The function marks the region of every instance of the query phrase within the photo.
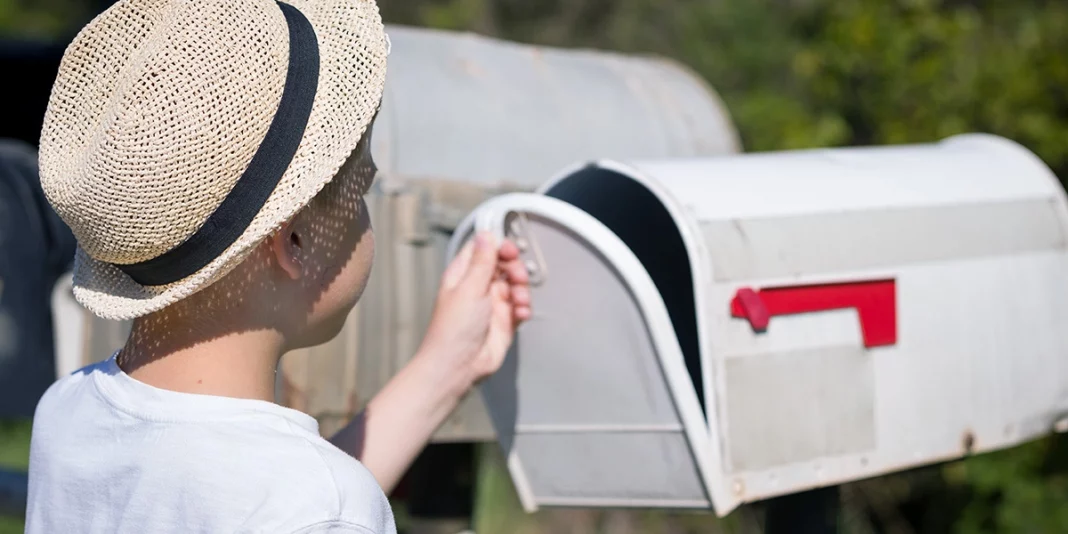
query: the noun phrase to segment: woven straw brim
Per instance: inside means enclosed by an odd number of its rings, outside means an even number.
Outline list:
[[[96,260],[80,247],[77,252],[74,265],[74,295],[79,302],[96,315],[107,319],[124,320],[152,313],[191,295],[215,282],[233,269],[261,243],[307,205],[336,174],[357,146],[373,119],[384,90],[386,48],[385,37],[376,5],[369,0],[286,0],[304,14],[313,26],[318,40],[321,66],[316,97],[305,132],[294,158],[274,191],[242,236],[206,267],[186,278],[165,286],[148,287],[140,285],[112,264]]]

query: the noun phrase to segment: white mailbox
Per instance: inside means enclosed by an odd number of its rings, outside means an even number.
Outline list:
[[[478,226],[517,238],[534,274],[534,318],[522,327],[504,368],[481,387],[524,506],[710,507],[723,516],[742,503],[1011,446],[1066,426],[1068,399],[1068,204],[1057,178],[1036,156],[1009,140],[972,133],[929,145],[816,150],[626,164],[602,161],[576,167],[544,186],[539,194],[512,194],[490,200],[469,216],[452,242],[452,252]]]

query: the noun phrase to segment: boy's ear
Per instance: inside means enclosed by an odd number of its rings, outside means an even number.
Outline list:
[[[289,222],[277,231],[270,240],[270,248],[282,270],[293,280],[299,279],[303,273],[303,260],[304,253],[303,240],[293,223]]]

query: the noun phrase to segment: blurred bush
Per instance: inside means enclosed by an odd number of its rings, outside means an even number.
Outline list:
[[[49,39],[73,33],[97,3],[83,0],[0,0],[0,38],[15,40],[38,39]]]

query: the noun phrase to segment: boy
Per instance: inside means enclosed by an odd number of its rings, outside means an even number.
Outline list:
[[[370,157],[370,128],[382,96],[388,44],[373,0],[121,0],[83,29],[67,51],[54,86],[42,133],[40,156],[42,184],[51,203],[78,238],[74,295],[88,309],[106,318],[135,320],[129,340],[114,357],[57,381],[40,401],[33,424],[27,532],[396,532],[386,495],[437,427],[472,385],[499,368],[517,324],[530,316],[528,280],[514,245],[481,235],[445,270],[430,330],[417,354],[355,421],[327,443],[310,416],[272,404],[276,364],[285,351],[324,342],[337,333],[368,280],[374,241],[363,197],[376,171]]]

